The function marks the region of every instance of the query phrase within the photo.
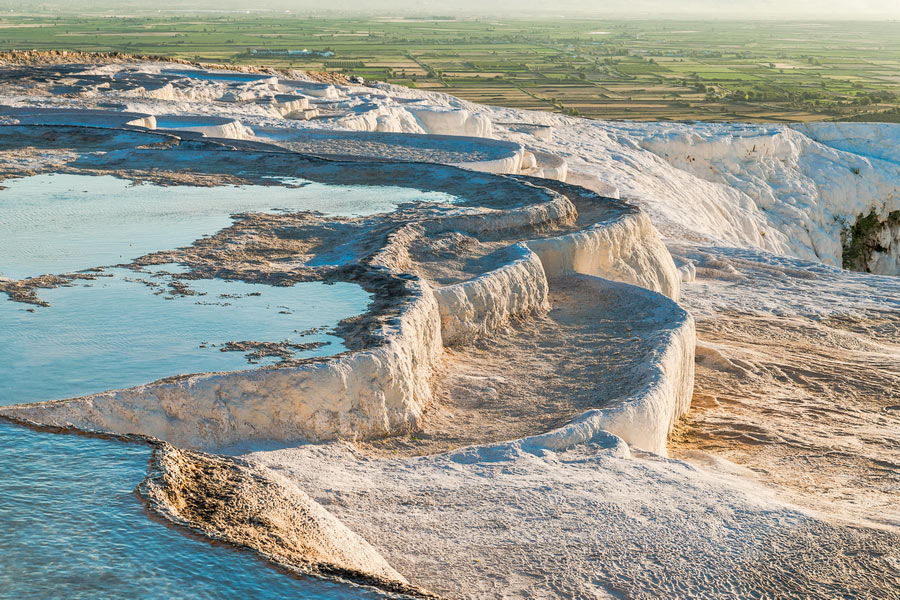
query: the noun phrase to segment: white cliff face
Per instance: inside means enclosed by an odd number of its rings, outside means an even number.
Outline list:
[[[815,122],[794,124],[790,127],[813,140],[829,147],[865,157],[873,158],[900,164],[900,124],[884,123]]]
[[[891,150],[878,150],[855,138],[841,142],[834,140],[847,124],[797,126],[726,124],[651,124],[590,122],[548,115],[541,119],[555,126],[552,144],[535,140],[525,146],[560,155],[569,163],[567,180],[610,196],[624,198],[640,204],[667,237],[692,239],[756,249],[838,266],[842,265],[842,234],[861,217],[873,212],[883,221],[900,208],[900,166]],[[897,127],[889,124],[867,125],[881,130],[872,139],[886,141],[885,147],[896,147]],[[867,267],[874,273],[897,274],[893,260],[876,255]],[[885,238],[886,253],[897,257],[900,247]],[[496,109],[499,118],[510,119],[510,109]],[[804,134],[807,130],[827,143],[820,143]],[[861,131],[854,134],[861,138],[869,134]]]
[[[900,165],[824,146],[790,128],[772,127],[728,127],[708,125],[692,129],[661,133],[642,140],[640,144],[674,166],[695,176],[737,191],[740,195],[722,209],[739,211],[750,228],[743,241],[753,241],[757,235],[770,238],[761,245],[781,253],[838,266],[842,264],[841,229],[873,211],[883,219],[900,208]],[[874,264],[876,270],[886,265]]]

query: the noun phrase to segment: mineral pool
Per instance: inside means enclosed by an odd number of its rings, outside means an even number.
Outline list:
[[[199,127],[218,126],[230,122],[226,119],[220,119],[214,118],[204,119],[204,117],[182,118],[162,116],[156,116],[155,118],[157,129],[176,129],[184,127]]]
[[[343,599],[384,597],[357,587],[289,576],[267,566],[252,554],[193,538],[148,517],[133,490],[145,475],[150,450],[146,445],[36,431],[0,420],[0,597],[25,599],[64,596],[72,599],[115,598],[275,598]],[[339,320],[365,311],[371,296],[355,284],[298,283],[287,288],[218,279],[188,280],[177,264],[135,270],[110,267],[91,272],[91,279],[78,279],[65,286],[39,290],[48,307],[0,300],[0,405],[54,399],[131,386],[182,373],[254,368],[243,351],[221,351],[228,341],[322,342],[326,345],[292,348],[297,358],[340,353],[343,341],[327,333]],[[342,187],[303,182],[300,187],[254,186],[208,188],[137,185],[112,177],[55,174],[6,181],[0,196],[0,274],[15,279],[119,264],[152,251],[182,246],[229,225],[234,212],[317,210],[336,216],[391,211],[399,202],[429,199],[429,194],[403,188]]]
[[[70,286],[39,291],[49,308],[5,301],[0,306],[0,405],[58,399],[143,384],[169,375],[253,368],[243,351],[222,351],[225,342],[287,342],[295,344],[325,343],[319,347],[293,353],[298,358],[336,354],[343,350],[342,340],[326,332],[342,319],[365,312],[371,296],[355,284],[308,282],[282,287],[216,279],[180,280],[190,295],[174,292],[169,286],[178,275],[166,272],[137,273],[126,269],[108,269],[92,280],[77,280]],[[262,359],[257,364],[272,364],[276,359]]]
[[[292,179],[291,186],[275,185],[218,186],[214,187],[139,185],[116,177],[64,174],[46,174],[5,181],[0,192],[0,276],[17,279],[47,274],[58,274],[99,266],[121,264],[148,253],[188,245],[205,235],[210,235],[230,225],[232,215],[243,212],[316,211],[333,216],[358,216],[390,212],[400,204],[414,201],[446,203],[456,200],[452,195],[393,186],[339,186]]]
[[[163,74],[172,75],[194,79],[212,81],[235,82],[245,83],[261,81],[271,79],[273,76],[235,73],[226,73],[211,71],[205,71],[185,69],[171,69],[162,71]]]
[[[26,600],[65,596],[69,599],[223,599],[246,598],[327,600],[386,597],[378,593],[349,585],[292,577],[272,569],[254,555],[192,537],[148,517],[134,489],[145,475],[151,450],[145,445],[79,436],[42,433],[0,421],[0,564],[0,597]]]

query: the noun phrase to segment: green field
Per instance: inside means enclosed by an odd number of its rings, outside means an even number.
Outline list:
[[[840,22],[806,23],[761,22],[587,21],[583,20],[501,21],[482,19],[324,19],[286,15],[270,16],[205,14],[200,16],[96,17],[8,16],[0,19],[0,48],[105,51],[163,55],[202,61],[332,71],[432,90],[442,90],[475,102],[614,119],[801,121],[829,119],[900,120],[900,37],[896,22]],[[326,56],[287,54],[304,49],[335,54]]]

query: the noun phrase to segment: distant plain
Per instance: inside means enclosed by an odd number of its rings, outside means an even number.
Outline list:
[[[900,41],[896,22],[600,21],[565,19],[495,21],[486,19],[308,18],[290,14],[207,14],[120,17],[104,16],[6,16],[0,20],[0,49],[98,51],[168,56],[201,61],[331,71],[425,89],[444,91],[464,99],[485,104],[559,112],[594,118],[651,120],[786,121],[845,120],[900,121]]]

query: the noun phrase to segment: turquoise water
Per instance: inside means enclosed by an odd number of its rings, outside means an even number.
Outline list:
[[[272,569],[252,555],[190,537],[148,518],[132,491],[144,476],[150,452],[145,446],[74,436],[42,433],[0,422],[0,599],[233,599],[330,599],[386,597],[357,587],[296,579]],[[297,358],[336,354],[343,349],[341,340],[327,333],[339,320],[365,311],[371,296],[355,284],[300,283],[287,287],[212,280],[185,280],[180,265],[162,265],[138,271],[108,267],[92,279],[38,292],[51,306],[40,307],[0,300],[0,405],[56,399],[142,384],[175,374],[246,369],[277,361],[267,357],[251,363],[244,352],[220,351],[228,341],[327,343],[323,346],[292,351]],[[404,201],[449,202],[452,196],[396,187],[334,186],[293,179],[288,186],[227,186],[218,188],[135,186],[118,178],[56,174],[5,181],[0,194],[0,275],[16,278],[72,271],[125,262],[149,252],[183,246],[230,225],[232,213],[315,210],[332,215],[353,216],[388,212]],[[184,295],[170,284],[185,284],[192,293]]]
[[[452,202],[455,197],[439,192],[425,192],[409,188],[385,186],[336,186],[298,180],[300,187],[268,186],[224,186],[209,188],[182,186],[133,185],[127,181],[110,176],[54,174],[4,181],[0,196],[0,276],[18,279],[46,274],[58,274],[99,266],[121,264],[148,253],[189,245],[203,236],[212,234],[230,225],[232,214],[243,212],[294,211],[316,210],[331,216],[358,216],[390,212],[403,202]]]
[[[384,598],[372,591],[310,579],[296,579],[272,569],[250,553],[196,539],[147,517],[141,502],[132,492],[145,475],[150,451],[146,446],[77,436],[42,433],[0,422],[0,598],[45,600],[144,599],[310,599]]]
[[[187,69],[179,70],[163,70],[163,74],[169,74],[196,79],[212,81],[243,82],[249,82],[258,81],[271,78],[270,76],[255,74],[225,73],[202,71],[196,71]]]
[[[294,352],[297,358],[335,354],[343,350],[342,340],[323,331],[306,332],[315,327],[333,328],[341,319],[365,312],[371,296],[355,284],[308,282],[282,287],[217,280],[179,280],[196,293],[190,296],[172,295],[168,284],[174,277],[163,273],[142,274],[123,269],[108,269],[109,277],[75,282],[73,286],[39,291],[42,298],[51,304],[45,308],[11,302],[0,303],[0,405],[57,399],[137,385],[175,374],[240,370],[254,367],[243,352],[221,352],[222,343],[233,341],[289,341],[295,343],[328,342],[319,348]],[[276,359],[263,359],[258,364],[272,364]]]
[[[203,117],[185,118],[176,118],[161,116],[156,116],[155,120],[157,128],[166,129],[176,129],[180,127],[194,127],[217,126],[230,122],[225,119],[218,119],[212,118],[204,121]]]

